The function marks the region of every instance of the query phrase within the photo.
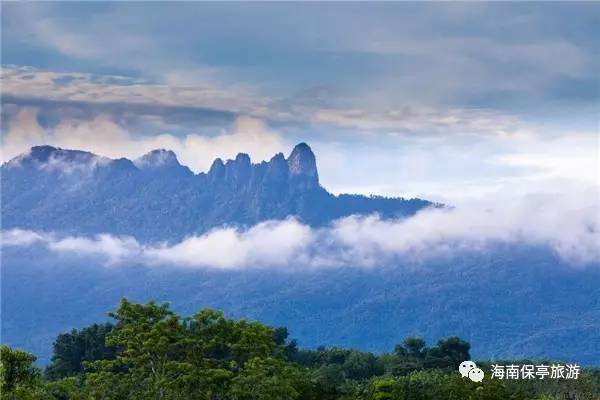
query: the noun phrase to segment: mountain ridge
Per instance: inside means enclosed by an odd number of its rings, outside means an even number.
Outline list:
[[[124,158],[112,159],[79,150],[71,150],[48,146],[33,146],[30,151],[3,164],[1,168],[3,177],[2,210],[4,228],[20,228],[50,230],[82,234],[108,233],[132,236],[145,241],[176,241],[190,235],[200,234],[218,226],[231,225],[246,227],[271,219],[279,220],[292,216],[311,226],[320,226],[342,217],[357,214],[379,214],[383,218],[399,218],[412,215],[422,208],[436,205],[426,200],[349,195],[334,195],[320,185],[316,157],[307,143],[298,143],[286,158],[282,153],[277,153],[268,161],[253,163],[247,153],[240,153],[233,159],[215,159],[208,171],[195,174],[186,166],[180,164],[175,153],[165,149],[155,149],[133,160]]]
[[[161,167],[180,167],[192,170],[187,166],[180,163],[175,152],[169,149],[161,148],[154,149],[134,159],[122,158],[112,158],[101,156],[89,151],[63,148],[50,145],[37,145],[31,147],[28,153],[23,153],[3,163],[2,168],[10,168],[21,167],[25,164],[38,163],[50,163],[57,160],[65,162],[80,162],[94,160],[107,164],[113,162],[130,161],[138,170]],[[210,175],[212,170],[221,166],[232,165],[236,163],[247,164],[251,166],[274,162],[283,158],[289,166],[289,170],[292,175],[303,175],[314,176],[318,183],[318,173],[316,163],[316,158],[309,145],[303,141],[295,146],[287,159],[282,152],[276,154],[268,161],[262,161],[258,163],[252,163],[250,156],[246,153],[240,152],[232,159],[215,158],[208,171],[203,171],[193,174],[197,176]]]

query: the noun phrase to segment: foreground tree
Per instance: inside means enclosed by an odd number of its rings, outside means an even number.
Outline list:
[[[36,358],[28,353],[2,346],[0,370],[0,396],[10,400],[310,400],[505,400],[595,400],[600,398],[600,372],[587,369],[577,380],[543,380],[519,381],[491,379],[476,383],[462,377],[455,368],[459,362],[469,358],[470,344],[456,337],[441,339],[434,347],[427,347],[423,339],[414,337],[407,338],[390,353],[379,355],[338,347],[309,350],[298,349],[295,341],[288,341],[286,328],[274,329],[256,322],[228,319],[221,312],[205,309],[185,319],[174,313],[167,304],[137,304],[123,299],[113,314],[114,325],[98,325],[58,336],[54,347],[55,355],[44,380],[34,364]],[[489,363],[477,362],[482,369],[489,370]]]
[[[436,346],[428,349],[424,361],[425,366],[429,368],[448,368],[456,370],[462,361],[470,360],[470,344],[463,340],[457,337],[450,337],[448,338],[439,340]]]
[[[116,328],[109,333],[106,338],[107,345],[118,348],[117,357],[113,360],[100,360],[85,364],[89,372],[85,381],[91,389],[91,394],[97,398],[164,399],[176,399],[184,393],[192,372],[192,366],[184,358],[185,330],[178,316],[170,311],[167,304],[159,305],[153,302],[144,305],[132,303],[123,299],[115,313],[110,314],[116,321]]]
[[[118,349],[115,360],[101,360],[87,363],[86,385],[91,397],[99,399],[195,399],[208,400],[231,399],[296,399],[304,393],[308,393],[306,375],[300,368],[285,361],[283,354],[283,347],[276,344],[274,330],[257,322],[237,321],[226,319],[221,312],[205,309],[190,318],[181,318],[171,311],[167,304],[159,305],[153,302],[144,305],[122,300],[117,310],[110,315],[116,320],[115,328],[106,337],[107,344]]]
[[[41,371],[33,365],[36,359],[34,355],[23,351],[9,348],[3,344],[0,348],[0,396],[4,399],[24,400],[41,398],[42,394],[40,390],[40,381]]]
[[[84,362],[89,362],[99,360],[114,359],[116,355],[116,347],[106,345],[106,337],[113,329],[115,325],[108,324],[95,324],[80,330],[73,329],[70,333],[59,334],[53,345],[53,355],[51,364],[46,369],[45,374],[49,379],[56,380],[70,376],[81,375],[84,371]]]

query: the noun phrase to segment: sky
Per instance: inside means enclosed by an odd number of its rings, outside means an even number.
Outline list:
[[[571,191],[598,185],[600,178],[599,109],[600,101],[600,3],[274,3],[42,2],[30,3],[2,2],[2,161],[43,143],[86,150],[105,156],[135,158],[155,148],[172,149],[194,172],[206,171],[215,157],[232,158],[239,152],[248,152],[256,163],[280,151],[287,155],[296,143],[306,141],[316,154],[322,185],[331,191],[402,196],[456,202],[494,194],[499,199],[513,193]]]

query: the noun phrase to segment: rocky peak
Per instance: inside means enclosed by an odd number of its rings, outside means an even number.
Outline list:
[[[84,151],[64,149],[47,145],[43,145],[41,146],[36,146],[32,147],[29,153],[25,157],[41,163],[46,163],[55,160],[60,160],[66,162],[86,162],[93,159],[101,159],[104,157],[99,157],[92,153]]]
[[[141,169],[151,169],[168,167],[177,167],[181,166],[174,152],[169,150],[161,149],[157,149],[149,152],[138,158],[134,160],[134,164]]]
[[[225,179],[230,182],[238,184],[246,182],[250,179],[251,171],[251,161],[249,155],[244,153],[239,153],[234,160],[228,160],[225,164]]]
[[[235,159],[236,163],[237,163],[240,165],[248,165],[248,167],[251,163],[251,160],[248,154],[244,153],[238,153]]]
[[[5,168],[13,168],[17,167],[34,168],[48,172],[54,171],[69,173],[82,170],[88,171],[98,166],[103,166],[109,164],[111,160],[107,158],[98,156],[92,153],[84,151],[64,149],[47,145],[32,147],[29,152],[16,157],[5,164]]]
[[[288,168],[286,160],[282,153],[278,153],[271,158],[267,164],[267,168],[265,176],[265,180],[268,182],[278,182],[285,181],[288,177]]]
[[[287,165],[286,162],[285,156],[281,153],[277,153],[269,160],[268,164],[270,169],[273,169],[278,170],[283,168]]]
[[[223,178],[225,174],[225,165],[222,159],[218,158],[213,161],[208,173],[209,180],[214,181],[219,180]]]
[[[39,146],[35,146],[31,148],[28,157],[35,160],[40,162],[44,162],[48,161],[51,157],[61,153],[66,152],[60,148],[55,147],[47,145],[41,145]]]
[[[314,186],[318,186],[318,174],[315,156],[310,147],[305,143],[301,143],[296,145],[287,160],[290,175],[293,179],[301,181],[303,186],[311,187]]]

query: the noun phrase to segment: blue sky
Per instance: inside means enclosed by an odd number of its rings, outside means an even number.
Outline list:
[[[277,151],[288,152],[297,141],[307,141],[316,152],[323,184],[335,191],[443,197],[457,191],[466,196],[519,187],[552,187],[558,182],[598,183],[598,123],[600,51],[599,3],[220,3],[6,3],[2,4],[3,159],[9,158],[38,142],[82,148],[105,155],[134,157],[154,147],[170,147],[196,171],[204,170],[216,156],[229,157],[246,150],[257,162]]]

